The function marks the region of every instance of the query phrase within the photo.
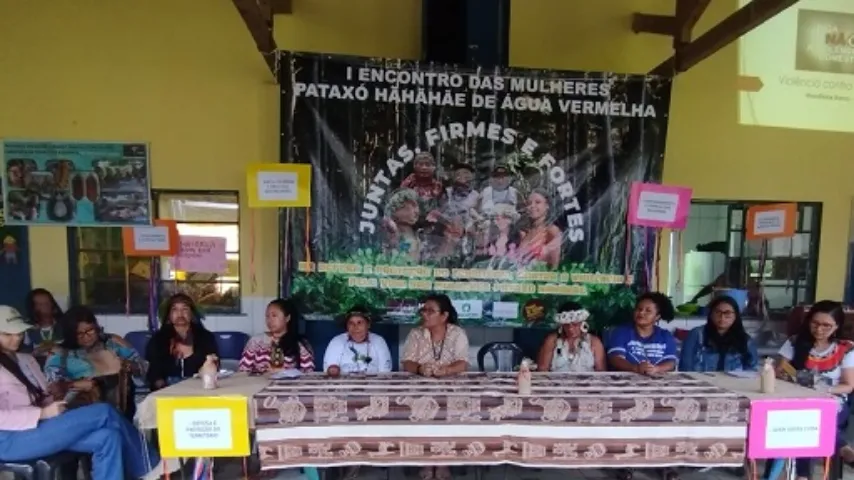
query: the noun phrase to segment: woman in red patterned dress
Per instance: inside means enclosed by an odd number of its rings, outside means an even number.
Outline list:
[[[298,334],[297,327],[299,318],[297,309],[293,301],[279,298],[270,302],[267,307],[265,317],[268,331],[264,333],[251,338],[244,349],[239,366],[240,371],[256,373],[265,373],[269,371],[296,369],[306,372],[312,372],[315,367],[312,349],[305,339]]]
[[[783,377],[801,383],[807,381],[817,389],[836,396],[839,400],[837,423],[838,430],[836,440],[838,453],[846,463],[854,463],[854,449],[846,443],[844,434],[850,414],[847,397],[854,392],[854,342],[839,338],[838,334],[845,321],[844,309],[841,303],[827,300],[816,302],[812,307],[803,322],[799,333],[785,342],[778,352],[778,374]],[[812,463],[810,458],[800,458],[795,460],[795,472],[798,480],[811,479]],[[793,371],[798,373],[791,379]]]

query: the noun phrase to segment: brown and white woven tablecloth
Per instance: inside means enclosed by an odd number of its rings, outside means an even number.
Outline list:
[[[678,373],[656,378],[617,373],[575,374],[534,374],[532,396],[518,396],[513,374],[471,374],[445,379],[428,379],[395,373],[381,376],[330,378],[318,374],[273,383],[253,396],[252,407],[262,465],[266,469],[294,466],[476,464],[515,464],[536,467],[563,467],[742,466],[747,432],[748,399],[697,378]]]

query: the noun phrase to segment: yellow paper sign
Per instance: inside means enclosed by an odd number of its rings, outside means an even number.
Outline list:
[[[253,208],[270,208],[311,207],[311,164],[253,164],[247,168],[247,189],[249,206]]]
[[[238,396],[230,396],[214,397],[168,397],[156,398],[156,408],[158,435],[161,456],[165,458],[210,457],[237,457],[248,456],[250,452],[248,421],[248,401],[246,397]]]

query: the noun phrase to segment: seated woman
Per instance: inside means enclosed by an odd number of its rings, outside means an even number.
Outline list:
[[[839,338],[838,334],[845,321],[843,305],[838,302],[824,300],[815,303],[806,315],[799,334],[785,342],[778,352],[777,367],[778,375],[789,380],[796,381],[803,375],[797,375],[792,379],[791,371],[805,373],[816,387],[839,397],[836,444],[839,454],[846,463],[854,463],[854,449],[846,443],[844,434],[850,413],[846,399],[854,390],[854,343]],[[795,474],[799,480],[811,478],[812,461],[808,458],[795,459]]]
[[[162,326],[152,337],[147,347],[145,358],[149,365],[146,377],[152,392],[197,374],[209,355],[218,355],[218,349],[214,335],[202,324],[203,317],[190,297],[185,294],[179,293],[171,296],[167,301],[161,319]]]
[[[722,295],[713,299],[708,306],[709,312],[706,324],[692,329],[682,345],[679,366],[679,371],[713,372],[723,371],[756,370],[758,366],[758,353],[756,343],[745,331],[738,304],[729,296]]]
[[[63,313],[51,292],[42,288],[37,288],[29,291],[25,302],[29,321],[34,328],[26,332],[22,352],[31,352],[40,362],[44,362],[55,346],[62,341],[62,330],[58,323]]]
[[[426,297],[420,310],[421,324],[410,331],[404,343],[402,365],[404,371],[428,377],[441,377],[455,375],[467,371],[469,363],[469,342],[465,331],[457,325],[458,315],[449,297],[443,294],[433,294]],[[421,479],[447,480],[451,478],[449,467],[422,468],[420,473]]]
[[[299,315],[298,310],[293,301],[280,298],[270,302],[266,308],[265,319],[268,331],[253,337],[248,341],[243,351],[238,370],[255,373],[265,373],[272,370],[281,370],[296,369],[306,372],[312,372],[315,367],[313,353],[307,341],[298,334]]]
[[[656,292],[648,292],[637,297],[632,325],[625,325],[614,328],[609,336],[607,355],[612,369],[618,371],[631,372],[652,376],[676,370],[677,354],[676,340],[670,332],[657,326],[659,320],[672,320],[675,314],[675,310],[669,298],[663,294]],[[667,468],[660,473],[665,480],[675,480],[680,477],[675,470]],[[634,476],[630,469],[620,469],[617,474],[618,480],[629,480]]]
[[[657,326],[659,320],[672,320],[675,314],[673,306],[669,298],[659,292],[649,292],[639,296],[636,301],[633,324],[615,327],[609,336],[607,354],[611,367],[617,371],[632,372],[647,375],[655,375],[676,370],[677,351],[675,338],[670,332]]]
[[[465,372],[468,368],[469,344],[466,332],[456,324],[458,320],[457,313],[449,297],[442,294],[434,294],[426,297],[420,310],[421,324],[410,331],[404,343],[402,364],[405,371],[419,375],[439,377],[453,375]]]
[[[357,306],[349,310],[344,319],[347,332],[334,337],[327,346],[324,357],[324,371],[333,376],[340,374],[361,373],[369,373],[373,374],[388,372],[392,370],[391,354],[385,340],[380,336],[369,331],[371,324],[371,318],[366,308]]]
[[[100,403],[66,411],[65,403],[56,401],[46,393],[46,380],[33,356],[17,352],[26,331],[31,327],[15,309],[0,305],[0,390],[3,394],[0,398],[0,461],[10,462],[27,461],[69,451],[92,454],[93,469],[92,480],[112,480],[124,478],[157,479],[165,470],[176,471],[177,465],[163,466],[156,450],[144,441],[140,433],[110,405]]]
[[[557,331],[547,335],[539,352],[537,364],[539,371],[568,372],[581,372],[602,371],[606,370],[606,363],[604,346],[598,337],[587,333],[588,327],[586,321],[589,317],[589,312],[576,302],[566,302],[558,310],[556,317],[556,322],[559,326]]]
[[[91,310],[81,305],[71,308],[63,317],[62,321],[64,341],[46,361],[45,372],[50,384],[70,402],[70,397],[80,392],[94,395],[89,399],[107,401],[121,410],[131,420],[135,412],[134,387],[131,376],[145,376],[147,364],[130,344],[118,336],[104,334]]]

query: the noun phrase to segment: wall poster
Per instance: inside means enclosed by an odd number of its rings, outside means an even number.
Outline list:
[[[151,224],[149,147],[143,143],[48,141],[30,141],[4,140],[2,146],[3,187],[6,223],[16,225],[113,226]]]
[[[372,308],[388,322],[415,323],[420,299],[432,291],[450,294],[465,324],[516,326],[549,326],[556,306],[572,298],[593,312],[592,324],[607,323],[633,306],[636,287],[634,280],[643,269],[649,235],[642,229],[627,229],[627,208],[631,182],[660,182],[671,88],[670,79],[598,73],[498,68],[471,69],[399,60],[285,53],[281,64],[284,161],[313,164],[312,203],[309,209],[295,209],[287,214],[291,248],[283,251],[285,285],[302,301],[310,319],[327,319],[357,304]]]

